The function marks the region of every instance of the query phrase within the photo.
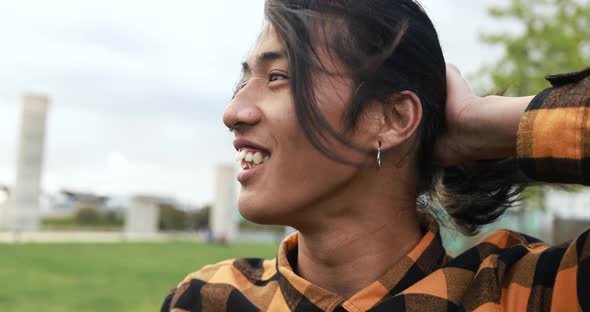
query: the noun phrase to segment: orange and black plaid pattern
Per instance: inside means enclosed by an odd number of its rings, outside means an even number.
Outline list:
[[[497,231],[456,258],[449,257],[443,247],[437,223],[432,220],[422,225],[424,236],[411,252],[392,267],[379,279],[350,298],[343,298],[308,282],[295,273],[291,264],[296,263],[298,234],[294,233],[281,243],[277,258],[271,260],[255,259],[229,260],[205,267],[187,276],[165,299],[161,310],[174,312],[195,311],[424,311],[590,311],[590,229],[572,242],[552,247],[526,235],[506,230]],[[517,152],[520,163],[527,174],[538,180],[553,182],[590,184],[590,123],[587,110],[590,105],[590,69],[578,73],[549,77],[553,87],[539,94],[528,107],[519,127]]]
[[[546,77],[554,85],[540,93],[528,107],[520,123],[517,152],[521,167],[527,175],[545,182],[590,184],[590,120],[589,116],[590,94],[590,68],[574,73]]]

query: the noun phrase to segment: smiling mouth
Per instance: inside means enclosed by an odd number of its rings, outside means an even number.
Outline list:
[[[235,158],[236,162],[240,165],[242,169],[247,170],[252,169],[267,162],[270,158],[270,153],[260,150],[252,148],[245,148],[238,150]]]

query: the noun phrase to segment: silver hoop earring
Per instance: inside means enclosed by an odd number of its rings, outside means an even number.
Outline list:
[[[377,161],[378,169],[380,169],[381,165],[381,142],[379,141],[378,149],[377,154]]]

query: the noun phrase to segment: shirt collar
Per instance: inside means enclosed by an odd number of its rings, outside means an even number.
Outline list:
[[[298,232],[293,233],[283,240],[278,251],[277,262],[277,270],[280,276],[280,286],[286,301],[292,307],[311,303],[322,310],[330,311],[339,305],[352,305],[355,309],[367,310],[382,300],[397,294],[414,284],[445,264],[451,258],[447,256],[442,244],[438,222],[432,218],[427,218],[420,224],[423,234],[420,240],[413,249],[395,264],[380,278],[347,300],[331,292],[313,284],[302,278],[295,273],[289,259],[297,254],[298,242]]]

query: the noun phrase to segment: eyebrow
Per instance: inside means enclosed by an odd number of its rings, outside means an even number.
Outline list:
[[[251,65],[246,62],[242,62],[242,74],[246,74],[250,73],[253,67],[260,66],[264,66],[269,64],[274,61],[286,58],[286,54],[282,51],[267,51],[260,54],[256,57],[253,65]]]

